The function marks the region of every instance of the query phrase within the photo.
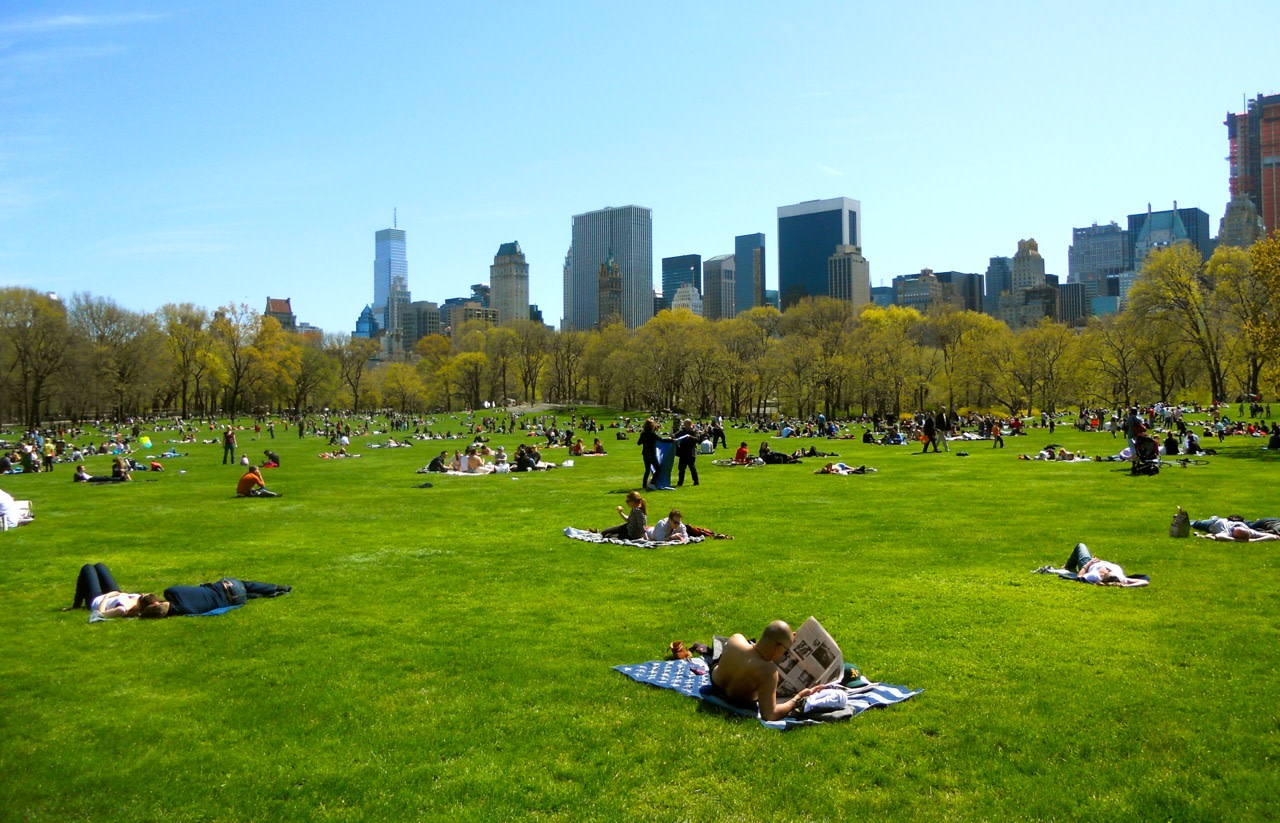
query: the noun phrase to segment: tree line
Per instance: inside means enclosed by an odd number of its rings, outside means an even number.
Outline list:
[[[729,320],[709,321],[683,310],[663,311],[635,332],[615,324],[596,331],[557,331],[528,320],[498,327],[472,320],[447,337],[431,334],[397,357],[381,358],[379,342],[345,335],[294,334],[245,304],[227,304],[213,311],[188,303],[166,305],[151,314],[124,309],[109,297],[77,293],[64,303],[25,287],[0,288],[0,419],[35,427],[48,420],[118,418],[153,414],[228,415],[328,408],[448,411],[514,402],[592,403],[623,408],[681,409],[691,413],[739,416],[776,410],[801,417],[822,412],[833,418],[862,412],[895,415],[941,405],[1016,413],[1081,406],[1128,406],[1144,400],[1217,399],[1274,393],[1280,381],[1276,353],[1280,340],[1280,233],[1247,248],[1219,247],[1207,262],[1186,243],[1151,252],[1120,313],[1092,319],[1080,330],[1049,321],[1015,331],[989,315],[939,305],[924,313],[904,307],[860,306],[829,298],[807,298],[784,312],[760,306]]]

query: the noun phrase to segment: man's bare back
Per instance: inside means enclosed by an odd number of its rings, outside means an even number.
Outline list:
[[[806,688],[782,704],[777,702],[777,691],[779,675],[776,663],[784,657],[791,644],[792,634],[789,626],[780,620],[767,627],[760,640],[753,644],[740,633],[730,637],[711,673],[712,683],[721,689],[731,701],[741,703],[758,702],[761,717],[766,720],[780,720],[814,690]]]

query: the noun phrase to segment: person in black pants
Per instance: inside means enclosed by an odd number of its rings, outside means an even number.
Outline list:
[[[641,489],[648,490],[651,476],[656,478],[660,468],[657,452],[657,444],[660,439],[657,433],[657,423],[651,417],[645,421],[641,432],[637,439],[637,444],[641,447],[644,470]]]
[[[924,416],[923,431],[923,448],[921,453],[925,453],[929,450],[929,446],[932,445],[936,454],[938,452],[937,441],[937,429],[934,417],[926,413]]]
[[[237,444],[236,438],[234,432],[229,425],[224,429],[223,438],[223,445],[224,449],[223,460],[223,466],[230,462],[233,466],[235,463],[235,451]]]
[[[695,429],[692,420],[684,419],[681,430],[676,437],[676,449],[678,460],[678,479],[677,486],[683,485],[687,468],[691,476],[693,485],[698,487],[699,481],[696,466],[697,449],[704,437],[703,433]]]

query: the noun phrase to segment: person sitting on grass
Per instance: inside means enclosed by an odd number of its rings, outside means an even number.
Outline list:
[[[598,455],[604,455],[606,452],[599,437],[595,437],[592,449],[592,453]]]
[[[111,480],[118,482],[124,482],[132,480],[130,467],[125,457],[116,457],[113,463]]]
[[[280,456],[272,450],[268,449],[263,451],[266,458],[266,462],[264,462],[263,467],[275,468],[280,466]]]
[[[617,512],[624,522],[618,525],[601,530],[589,530],[605,537],[627,540],[643,540],[647,538],[647,506],[645,500],[638,491],[633,490],[626,495],[626,509],[621,505],[617,507]]]
[[[734,463],[743,465],[747,464],[751,461],[747,441],[742,441],[733,458]]]
[[[257,467],[250,465],[245,473],[237,483],[236,497],[277,497],[281,495],[267,489],[264,481]]]
[[[786,657],[795,636],[786,622],[777,620],[766,627],[758,641],[751,642],[741,634],[731,635],[718,658],[711,662],[710,675],[713,692],[732,704],[749,709],[758,704],[759,716],[766,721],[781,720],[802,704],[804,699],[817,690],[813,688],[803,689],[787,700],[778,703],[779,670],[777,664]]]

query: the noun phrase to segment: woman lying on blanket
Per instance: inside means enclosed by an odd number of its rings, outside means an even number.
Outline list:
[[[1070,578],[1072,573],[1080,581],[1097,585],[1126,586],[1135,586],[1146,585],[1145,576],[1132,577],[1126,576],[1122,567],[1115,563],[1093,558],[1087,546],[1083,543],[1077,543],[1065,565],[1065,576],[1062,570],[1057,570],[1045,565],[1034,571],[1044,573],[1054,573]]]

